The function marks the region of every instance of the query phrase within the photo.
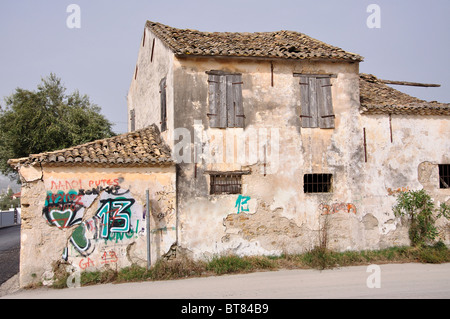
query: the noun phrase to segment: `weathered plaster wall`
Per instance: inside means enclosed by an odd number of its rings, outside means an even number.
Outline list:
[[[403,191],[425,189],[434,200],[436,207],[442,202],[450,203],[450,189],[439,189],[439,179],[438,164],[450,164],[450,118],[441,116],[430,116],[392,115],[390,120],[388,115],[372,115],[362,117],[362,125],[366,130],[367,152],[367,161],[364,165],[365,179],[360,198],[361,205],[365,207],[366,213],[376,216],[378,223],[375,228],[380,235],[380,245],[385,246],[392,243],[397,244],[406,244],[410,242],[406,239],[397,238],[397,234],[404,231],[404,225],[389,212],[395,202],[395,194]],[[449,223],[442,218],[437,223],[440,233],[440,238],[450,245],[450,232]],[[384,237],[395,237],[393,241],[385,242]]]
[[[437,163],[449,163],[449,119],[441,117],[394,116],[391,122],[393,126],[394,142],[390,144],[389,116],[362,116],[359,111],[359,76],[357,64],[320,62],[252,61],[229,59],[177,59],[174,69],[174,80],[176,113],[175,126],[189,129],[191,142],[200,135],[202,150],[191,144],[191,162],[179,164],[178,190],[180,229],[179,245],[186,247],[198,258],[229,252],[240,254],[278,254],[282,252],[302,252],[318,244],[320,229],[327,223],[328,248],[339,250],[377,249],[395,245],[409,245],[407,225],[393,215],[392,208],[395,202],[394,194],[397,190],[427,188],[438,203],[449,200],[449,190],[437,190]],[[242,73],[245,128],[213,129],[208,126],[208,91],[206,70],[220,70]],[[336,78],[331,78],[335,117],[335,129],[301,128],[299,115],[300,101],[299,81],[292,73],[335,74]],[[209,171],[228,171],[249,169],[251,174],[243,175],[243,190],[241,195],[209,195]],[[333,173],[332,193],[305,194],[303,188],[303,175],[309,173]],[[449,232],[448,223],[440,220],[441,237],[448,243]],[[206,151],[202,162],[195,163],[194,151]],[[364,127],[366,131],[366,149],[364,145]],[[272,85],[271,62],[274,70]],[[204,159],[212,155],[213,161]],[[175,147],[175,153],[180,152],[180,148]]]
[[[179,221],[178,245],[184,247],[196,258],[229,252],[240,254],[278,254],[282,252],[301,252],[318,245],[320,229],[326,221],[330,249],[345,250],[373,249],[409,244],[406,225],[392,214],[396,191],[425,187],[438,203],[449,200],[449,191],[437,189],[437,163],[449,163],[449,119],[445,117],[392,116],[393,143],[390,142],[389,116],[361,116],[359,101],[359,69],[357,63],[223,58],[177,58],[156,38],[154,56],[156,64],[148,64],[150,48],[146,44],[140,51],[138,78],[130,89],[129,104],[141,109],[137,128],[160,122],[159,80],[168,74],[168,131],[162,134],[172,149],[176,160],[184,161],[177,165],[177,190]],[[209,128],[208,77],[205,71],[220,70],[242,74],[242,90],[245,119],[245,128]],[[293,73],[336,74],[331,80],[335,129],[301,128],[299,79]],[[241,195],[210,195],[208,171],[233,171],[237,170],[251,171],[242,177],[243,189]],[[303,176],[308,173],[333,173],[332,193],[305,194],[303,188]],[[439,220],[441,235],[449,244],[449,224]],[[162,72],[154,68],[160,63]],[[366,132],[366,146],[364,146],[364,128]],[[147,36],[149,42],[154,36]]]
[[[190,130],[193,142],[194,128],[205,135],[203,145],[209,144],[209,152],[218,154],[223,146],[223,155],[219,155],[219,163],[204,162],[179,165],[178,191],[180,222],[180,245],[187,247],[198,257],[232,251],[239,254],[278,254],[282,252],[301,252],[317,244],[322,213],[325,209],[330,214],[330,247],[338,249],[356,249],[364,246],[365,216],[363,207],[355,205],[364,183],[364,158],[362,138],[361,117],[359,113],[359,81],[357,64],[321,62],[257,61],[228,59],[177,59],[174,69],[174,102],[176,109],[175,127],[184,127]],[[245,128],[211,129],[208,124],[208,98],[207,73],[210,69],[242,73]],[[336,78],[331,78],[334,111],[336,115],[335,129],[301,129],[300,114],[300,89],[299,80],[293,73],[335,74]],[[233,170],[251,170],[251,174],[243,176],[243,195],[209,195],[209,176],[207,171],[229,171]],[[333,173],[333,192],[325,194],[305,194],[303,190],[303,176],[307,173]],[[237,209],[242,201],[242,197],[248,199],[249,210],[238,214]],[[245,152],[243,163],[237,159]],[[272,82],[271,64],[273,64],[273,87]],[[238,143],[244,139],[244,146]]]
[[[23,181],[22,190],[22,216],[20,282],[21,286],[40,281],[46,282],[52,278],[56,266],[73,271],[86,271],[109,268],[117,269],[134,264],[145,265],[147,261],[146,224],[145,214],[146,198],[145,191],[149,189],[151,213],[151,253],[153,262],[169,251],[171,246],[176,242],[176,222],[175,167],[115,168],[45,167],[23,167],[20,172]]]
[[[135,129],[143,128],[151,124],[156,124],[161,132],[161,114],[160,83],[163,78],[166,78],[167,127],[170,129],[160,134],[169,146],[172,146],[173,136],[173,132],[170,128],[173,128],[173,60],[174,56],[171,50],[148,29],[144,29],[145,35],[141,40],[135,71],[130,86],[127,97],[129,131],[131,131],[130,118],[130,111],[133,109],[135,113]]]

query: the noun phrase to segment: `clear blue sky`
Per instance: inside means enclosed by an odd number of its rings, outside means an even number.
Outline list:
[[[127,132],[126,96],[133,74],[145,20],[160,22],[174,27],[196,29],[203,31],[230,31],[245,32],[290,30],[302,32],[325,42],[359,54],[366,58],[360,65],[360,71],[373,74],[384,79],[442,84],[441,88],[415,88],[396,86],[395,88],[422,99],[450,102],[450,80],[448,74],[450,67],[450,0],[415,1],[411,0],[294,0],[230,0],[224,1],[208,0],[166,0],[162,1],[144,0],[117,1],[113,0],[2,0],[0,6],[0,104],[4,105],[3,98],[13,93],[16,87],[34,90],[42,77],[52,72],[61,78],[69,92],[78,89],[102,108],[102,113],[112,122],[116,133]],[[81,7],[81,29],[69,29],[66,24],[68,5],[74,3]],[[366,21],[370,13],[366,12],[367,6],[373,3],[381,8],[381,28],[368,29]]]

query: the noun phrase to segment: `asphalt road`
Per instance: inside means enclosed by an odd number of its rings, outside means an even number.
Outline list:
[[[75,298],[94,299],[109,299],[113,298],[130,299],[251,299],[259,300],[272,299],[379,299],[383,298],[394,299],[450,299],[450,263],[442,264],[425,264],[411,263],[409,264],[388,264],[376,266],[374,270],[366,266],[356,266],[322,271],[314,270],[285,270],[233,275],[166,281],[100,285],[58,290],[45,288],[30,290],[24,290],[2,297],[20,299],[27,298],[52,299],[71,299]]]
[[[19,266],[20,244],[20,225],[0,228],[0,285],[19,272]]]

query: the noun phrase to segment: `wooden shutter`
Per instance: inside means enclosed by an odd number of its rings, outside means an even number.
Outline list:
[[[318,108],[318,120],[320,128],[334,128],[334,122],[335,116],[333,110],[331,91],[331,84],[330,77],[325,77],[323,78],[317,78],[317,86]]]
[[[226,77],[220,75],[210,74],[208,79],[209,87],[209,113],[206,114],[209,118],[210,127],[214,127],[225,128],[227,123],[226,112]]]
[[[300,76],[300,88],[301,110],[301,115],[302,127],[307,128],[313,128],[318,126],[317,119],[317,97],[316,90],[317,92],[316,84],[317,80],[313,77],[304,76]]]
[[[244,113],[242,95],[242,84],[243,84],[241,75],[233,75],[232,78],[232,92],[233,100],[232,100],[234,112],[234,126],[232,127],[244,128],[245,121],[245,117]]]
[[[233,86],[234,75],[227,75],[226,78],[226,107],[227,123],[226,127],[235,127],[235,105],[233,93],[234,93]]]
[[[167,119],[166,100],[166,78],[164,77],[160,82],[160,97],[161,117],[161,123],[160,121],[161,127],[161,132],[165,131],[167,128]]]
[[[135,131],[135,111],[136,110],[132,109],[130,111],[130,131]]]

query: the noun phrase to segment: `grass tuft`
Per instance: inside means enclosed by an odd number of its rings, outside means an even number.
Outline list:
[[[346,266],[391,263],[419,262],[424,263],[441,263],[450,262],[450,251],[444,243],[439,242],[433,246],[394,247],[373,251],[355,251],[335,252],[322,247],[317,247],[303,254],[283,254],[279,256],[247,256],[241,257],[234,255],[216,256],[209,261],[196,261],[186,258],[181,258],[170,260],[159,260],[149,269],[135,265],[117,270],[110,269],[105,271],[81,272],[81,286],[97,284],[131,282],[153,280],[171,280],[192,277],[244,273],[265,270],[288,269],[316,269],[320,270]],[[55,278],[53,288],[65,288],[69,274],[61,271]]]

